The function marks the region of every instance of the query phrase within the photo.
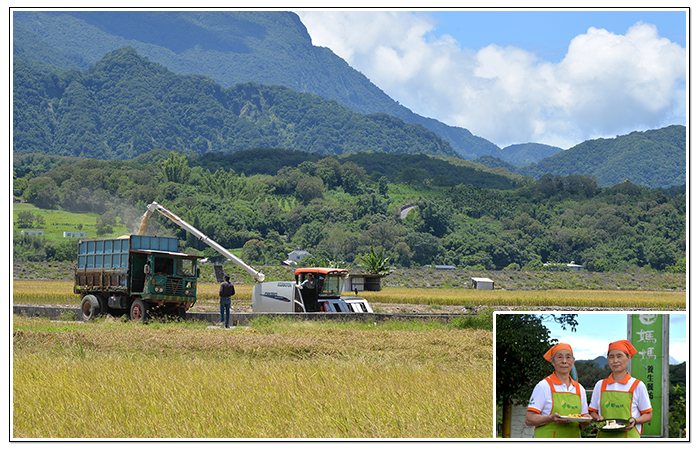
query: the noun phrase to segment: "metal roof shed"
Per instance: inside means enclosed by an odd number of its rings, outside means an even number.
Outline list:
[[[494,290],[494,281],[488,278],[471,277],[472,288],[477,289]]]

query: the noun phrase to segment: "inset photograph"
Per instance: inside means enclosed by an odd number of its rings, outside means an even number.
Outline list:
[[[568,439],[688,439],[686,427],[686,392],[688,349],[686,313],[652,312],[619,313],[615,312],[589,312],[573,313],[567,312],[539,312],[495,313],[494,360],[494,437],[526,440],[555,438]]]

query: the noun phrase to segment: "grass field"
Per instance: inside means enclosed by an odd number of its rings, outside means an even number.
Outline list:
[[[681,291],[593,290],[554,290],[520,291],[462,289],[439,288],[412,288],[386,287],[379,291],[365,291],[361,293],[372,305],[379,305],[375,312],[381,312],[381,304],[459,305],[468,307],[479,306],[492,307],[496,306],[545,307],[559,306],[564,307],[588,307],[640,308],[664,310],[685,309],[686,301],[686,293]],[[73,293],[73,285],[72,281],[40,280],[13,280],[13,304],[71,305],[79,307],[80,297]],[[194,308],[195,311],[218,310],[218,283],[198,283],[198,301]],[[232,300],[232,306],[250,305],[252,290],[252,284],[236,285],[236,294]]]
[[[63,239],[63,231],[75,232],[80,231],[86,232],[87,238],[98,238],[96,224],[99,214],[85,213],[72,213],[60,210],[41,209],[27,203],[16,203],[12,205],[13,220],[13,224],[17,224],[18,214],[23,211],[28,211],[35,215],[43,216],[44,220],[43,228],[29,228],[35,230],[40,230],[44,231],[44,235],[47,240],[58,240]],[[102,238],[118,237],[129,233],[126,227],[117,220],[117,226],[113,227],[113,233],[98,237]]]
[[[460,330],[433,323],[387,323],[378,325],[259,320],[249,328],[215,329],[200,323],[156,323],[146,326],[106,319],[86,323],[60,322],[15,316],[13,320],[13,438],[340,438],[492,438],[492,333],[488,330]]]

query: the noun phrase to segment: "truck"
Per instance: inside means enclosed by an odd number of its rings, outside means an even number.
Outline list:
[[[335,268],[299,268],[294,271],[295,281],[265,281],[265,275],[252,267],[195,228],[161,205],[153,201],[148,207],[142,218],[137,234],[114,239],[81,239],[78,243],[78,260],[75,272],[74,292],[81,295],[80,317],[84,320],[89,320],[100,314],[128,314],[131,320],[144,321],[154,314],[166,314],[184,318],[185,314],[196,302],[199,259],[204,257],[178,252],[178,238],[150,236],[145,235],[147,224],[153,212],[157,211],[217,251],[237,266],[247,271],[258,283],[253,290],[251,303],[253,312],[291,313],[324,312],[330,313],[349,312],[363,313],[373,311],[366,299],[359,297],[342,297],[341,293],[344,279],[348,276],[348,270]],[[312,288],[301,280],[310,277],[314,280]]]
[[[90,320],[100,314],[123,315],[127,313],[132,321],[144,321],[154,314],[169,315],[184,318],[186,311],[194,305],[197,297],[198,260],[203,257],[179,252],[177,238],[133,235],[112,239],[79,239],[77,264],[75,269],[74,292],[82,298],[79,313],[81,320]]]

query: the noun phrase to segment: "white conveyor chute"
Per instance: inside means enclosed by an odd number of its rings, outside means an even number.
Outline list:
[[[161,205],[155,202],[147,205],[147,210],[142,217],[138,235],[144,235],[148,220],[154,211],[158,211],[182,228],[196,236],[199,239],[216,250],[232,262],[245,270],[257,281],[261,283],[265,281],[265,275],[255,270],[249,265],[195,228]]]

